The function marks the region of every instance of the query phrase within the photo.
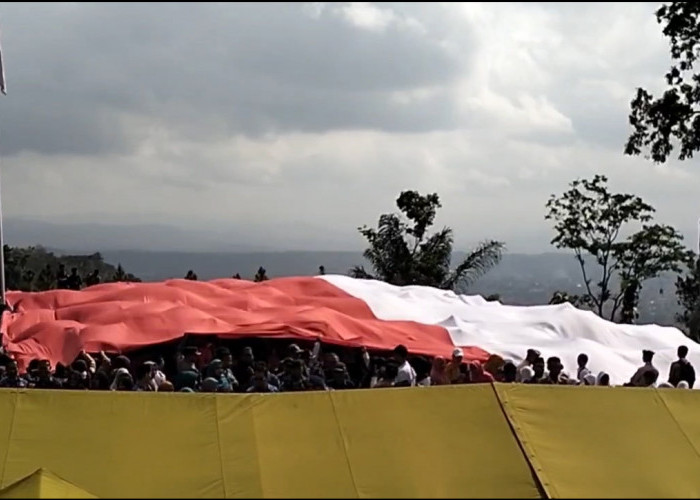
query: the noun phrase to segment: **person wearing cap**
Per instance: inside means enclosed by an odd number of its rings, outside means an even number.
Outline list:
[[[455,348],[452,353],[452,359],[447,365],[445,369],[448,384],[454,384],[459,382],[461,375],[460,366],[462,365],[464,356],[461,348]]]
[[[642,350],[642,357],[644,365],[637,370],[630,380],[629,385],[636,387],[649,387],[648,379],[654,378],[654,382],[657,378],[658,380],[659,372],[653,365],[652,361],[655,353],[650,350]],[[655,377],[650,377],[645,379],[645,372],[651,372],[655,374]]]
[[[521,379],[522,369],[526,366],[530,366],[534,368],[533,366],[535,362],[541,355],[539,351],[531,348],[527,350],[526,356],[524,360],[519,363],[516,368],[516,382],[523,382],[522,377]]]

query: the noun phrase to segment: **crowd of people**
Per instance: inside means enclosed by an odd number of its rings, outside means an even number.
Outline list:
[[[257,393],[444,385],[499,382],[507,383],[610,386],[610,377],[605,371],[594,375],[588,367],[588,356],[580,353],[575,371],[567,373],[558,357],[549,357],[546,361],[536,349],[528,349],[524,361],[517,363],[492,354],[486,362],[465,362],[462,350],[455,348],[450,359],[439,357],[409,356],[406,346],[398,345],[389,353],[371,355],[367,349],[323,348],[319,340],[307,349],[303,349],[296,343],[282,346],[279,341],[251,339],[237,349],[212,341],[199,346],[186,343],[177,347],[110,356],[102,352],[93,356],[83,351],[71,365],[52,367],[47,360],[35,359],[30,362],[25,373],[20,373],[15,359],[0,353],[0,387],[7,388],[183,392]],[[678,360],[672,364],[667,380],[658,384],[659,372],[653,363],[654,352],[646,350],[642,353],[643,364],[624,386],[693,388],[695,380],[695,370],[686,358],[688,348],[681,345],[678,349]],[[259,343],[257,354],[249,343]]]

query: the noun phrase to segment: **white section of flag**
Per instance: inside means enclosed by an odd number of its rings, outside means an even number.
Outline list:
[[[508,306],[495,302],[489,302],[479,296],[458,295],[453,292],[418,286],[398,287],[374,280],[360,280],[338,275],[328,275],[320,277],[367,304],[377,318],[384,320],[405,320],[445,327],[455,346],[475,346],[518,362],[523,358],[528,348],[539,349],[545,358],[552,356],[560,357],[567,373],[575,375],[578,354],[585,353],[589,356],[589,368],[595,374],[603,370],[610,375],[611,383],[617,385],[627,382],[642,364],[642,349],[655,350],[654,364],[660,373],[658,382],[667,381],[670,365],[676,358],[676,350],[679,345],[686,345],[689,349],[688,360],[700,371],[700,345],[687,337],[679,329],[654,325],[620,325],[604,320],[591,312],[579,310],[569,304],[540,306]]]

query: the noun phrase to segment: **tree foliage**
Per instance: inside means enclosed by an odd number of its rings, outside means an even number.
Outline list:
[[[377,229],[365,226],[358,228],[369,244],[363,255],[373,267],[370,273],[362,266],[357,266],[350,270],[351,276],[358,278],[377,279],[396,285],[422,285],[450,289],[464,288],[470,285],[491,268],[499,263],[506,245],[498,241],[484,241],[453,269],[451,263],[453,244],[452,230],[446,227],[432,234],[428,233],[429,228],[433,226],[438,207],[442,206],[437,194],[422,195],[415,191],[403,191],[395,202],[401,214],[384,214],[379,217]]]
[[[573,250],[581,270],[586,292],[584,298],[577,298],[578,305],[588,305],[600,316],[629,323],[634,322],[640,292],[645,281],[667,271],[679,272],[683,263],[688,260],[688,250],[682,245],[682,236],[673,227],[651,223],[655,209],[643,201],[640,197],[628,194],[609,193],[606,176],[597,175],[591,180],[575,180],[570,185],[570,189],[560,196],[552,195],[546,205],[548,212],[545,218],[553,221],[556,234],[551,243],[556,247]],[[642,228],[627,237],[623,236],[635,222]],[[591,261],[599,267],[595,282],[590,267]]]
[[[700,256],[695,255],[693,258],[686,275],[678,277],[676,283],[676,294],[681,311],[676,318],[680,323],[684,325],[687,334],[695,341],[700,341]]]
[[[666,161],[674,149],[678,147],[678,158],[682,160],[692,157],[700,148],[700,76],[693,68],[700,52],[700,2],[673,2],[662,5],[656,12],[657,21],[663,25],[663,33],[670,41],[670,53],[673,64],[665,76],[668,87],[660,97],[656,98],[645,89],[638,87],[636,95],[631,102],[629,121],[633,129],[625,147],[625,153],[629,155],[638,155],[648,150],[648,156],[656,162],[662,163]]]

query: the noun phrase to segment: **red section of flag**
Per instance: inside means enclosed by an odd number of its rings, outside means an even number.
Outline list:
[[[122,352],[178,339],[187,334],[215,334],[221,337],[253,336],[258,337],[291,338],[312,341],[320,337],[326,343],[347,346],[365,346],[371,349],[389,350],[399,344],[405,344],[411,353],[450,357],[454,347],[446,330],[442,327],[407,321],[387,321],[377,319],[365,303],[324,280],[309,277],[276,279],[260,283],[231,279],[216,280],[208,282],[175,280],[158,283],[113,283],[94,286],[82,291],[59,290],[37,293],[9,292],[6,299],[16,312],[6,314],[3,322],[4,346],[23,366],[35,357],[48,359],[53,363],[67,363],[72,361],[81,348],[91,352]],[[465,347],[465,360],[485,360],[489,354],[476,347]]]

